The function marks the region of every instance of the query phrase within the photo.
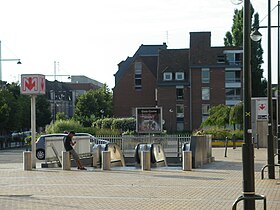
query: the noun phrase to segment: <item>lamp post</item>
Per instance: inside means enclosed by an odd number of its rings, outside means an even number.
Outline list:
[[[271,0],[268,0],[268,28],[267,26],[268,32],[268,58],[268,81],[267,85],[268,97],[268,146],[267,150],[268,160],[268,175],[269,179],[275,179],[274,159],[273,130],[273,114],[272,109],[272,95],[271,90],[272,92],[271,79],[271,11],[270,13],[271,7]]]
[[[278,148],[277,152],[278,156],[278,164],[280,164],[280,2],[279,0],[277,5],[278,7],[278,80],[277,103],[277,136],[278,142],[277,140]]]
[[[255,200],[263,199],[265,200],[264,196],[258,195],[255,194],[255,184],[254,161],[254,146],[252,140],[252,135],[251,112],[251,42],[250,38],[251,24],[251,14],[250,9],[251,7],[250,0],[244,0],[243,15],[243,99],[244,103],[243,116],[244,131],[243,135],[244,139],[244,142],[242,146],[242,153],[243,175],[243,193],[234,203],[232,209],[236,209],[237,203],[244,200],[244,210],[255,210]],[[240,4],[243,0],[234,0],[234,2]]]
[[[267,150],[268,164],[264,167],[268,166],[268,178],[271,179],[275,179],[275,173],[274,152],[274,148],[273,127],[273,109],[272,94],[271,73],[271,27],[272,29],[271,22],[271,2],[272,1],[268,0],[268,25],[259,27],[257,28],[267,28],[268,38],[267,48],[268,58],[267,62],[268,64],[267,68],[268,74],[267,90],[268,96],[268,130],[267,143],[268,141]],[[278,147],[278,154],[279,156],[279,141],[280,133],[279,135],[280,129],[279,125],[280,115],[280,109],[279,105],[280,97],[280,80],[279,59],[279,39],[278,42],[278,84],[277,105],[278,114],[277,121],[277,125]],[[259,41],[260,40],[262,35],[256,30],[251,34],[251,38],[255,41]],[[278,28],[278,40],[279,38],[279,0],[278,3],[278,26],[272,26]],[[279,161],[279,157],[278,156],[278,161]]]
[[[1,39],[0,42],[0,80],[2,85],[2,61],[17,61],[17,64],[21,64],[21,63],[20,59],[2,59],[1,52]]]
[[[244,129],[244,143],[242,146],[243,173],[243,195],[245,198],[255,196],[254,161],[254,149],[252,139],[251,116],[251,56],[251,51],[250,28],[251,30],[250,0],[244,0],[243,23],[243,83],[243,93],[244,109],[243,113]],[[253,200],[245,199],[244,204],[244,209],[255,209],[255,201]]]

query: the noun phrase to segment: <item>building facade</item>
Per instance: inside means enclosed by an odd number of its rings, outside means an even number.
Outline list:
[[[46,94],[51,106],[52,119],[55,121],[56,114],[59,112],[63,112],[67,118],[71,118],[74,115],[76,100],[79,96],[85,93],[90,90],[95,90],[103,86],[103,84],[95,80],[89,78],[85,76],[71,76],[71,82],[60,82],[56,80],[54,81],[50,81],[46,80]]]
[[[209,108],[220,104],[233,105],[241,101],[242,63],[242,49],[235,47],[211,47],[211,32],[190,32],[190,49],[168,49],[165,43],[162,45],[141,45],[133,57],[129,57],[124,61],[119,64],[119,68],[115,76],[115,86],[113,89],[114,117],[128,117],[135,116],[135,107],[162,107],[163,112],[164,128],[170,131],[191,131],[199,128],[201,123],[209,116]]]

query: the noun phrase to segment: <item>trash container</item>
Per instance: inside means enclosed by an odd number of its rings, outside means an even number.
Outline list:
[[[191,143],[187,142],[182,145],[182,167],[183,171],[191,171],[192,169],[192,153],[190,149],[190,144]]]

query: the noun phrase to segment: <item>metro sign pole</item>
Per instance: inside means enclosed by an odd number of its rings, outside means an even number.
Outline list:
[[[32,142],[31,140],[32,148],[32,168],[36,168],[36,147],[35,143],[36,137],[36,96],[40,94],[45,94],[45,77],[44,75],[34,74],[24,74],[26,75],[21,75],[21,94],[30,95],[31,95],[31,124]]]

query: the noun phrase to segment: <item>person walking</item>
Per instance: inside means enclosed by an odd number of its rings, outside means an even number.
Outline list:
[[[71,154],[73,158],[76,162],[77,166],[79,170],[86,170],[86,169],[82,164],[78,155],[74,149],[73,147],[76,143],[77,142],[72,140],[72,139],[75,134],[75,132],[74,131],[70,131],[67,136],[65,136],[63,140],[64,144],[64,146],[65,150],[69,152]]]

